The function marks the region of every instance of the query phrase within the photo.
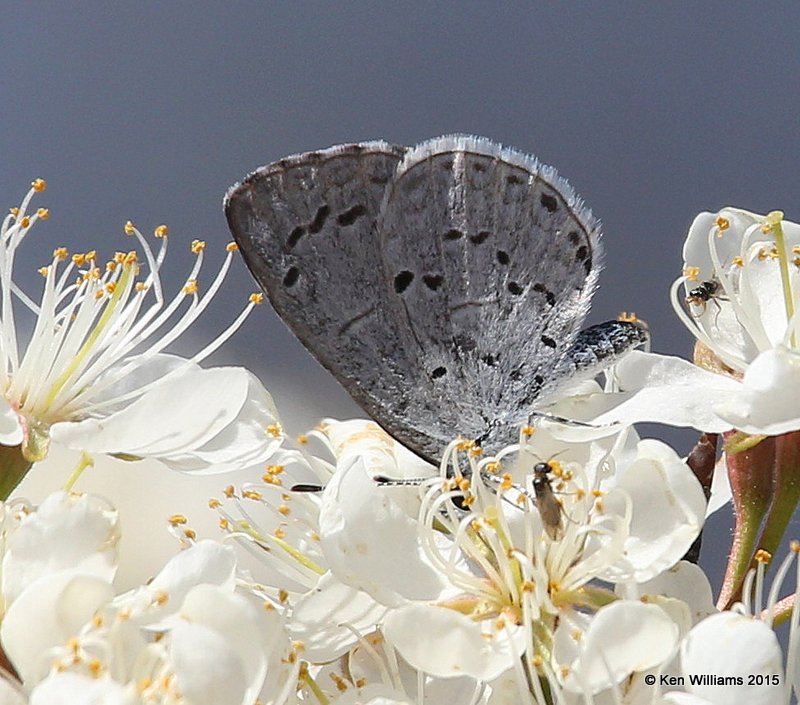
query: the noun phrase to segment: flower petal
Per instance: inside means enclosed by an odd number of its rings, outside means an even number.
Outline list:
[[[786,702],[781,649],[775,634],[765,623],[733,612],[723,612],[711,616],[696,625],[682,643],[681,650],[682,669],[686,675],[686,687],[689,692],[702,697],[717,705],[772,705]],[[698,676],[706,674],[719,678],[731,678],[730,684],[708,682],[692,684],[688,676]],[[748,683],[750,673],[770,680],[774,675],[778,685],[765,685],[762,680],[757,685]]]
[[[776,435],[800,429],[800,408],[797,403],[800,393],[800,355],[781,347],[761,353],[749,366],[744,374],[740,394],[736,397],[718,401],[714,409],[716,413],[734,427],[746,433]]]
[[[719,433],[731,429],[731,422],[720,417],[716,412],[716,405],[735,399],[741,393],[741,384],[734,379],[706,371],[680,358],[633,351],[624,357],[614,368],[622,393],[597,395],[597,401],[606,405],[593,418],[587,419],[599,424],[621,422],[625,423],[652,422],[684,427],[692,427],[705,432]]]

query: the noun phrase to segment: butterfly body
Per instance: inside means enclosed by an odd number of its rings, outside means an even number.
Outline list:
[[[315,357],[336,376],[353,398],[393,436],[424,457],[435,459],[456,434],[476,439],[491,450],[513,441],[532,409],[562,382],[562,374],[593,371],[583,363],[573,364],[571,350],[586,343],[579,332],[595,288],[602,254],[598,224],[563,178],[533,158],[481,138],[452,136],[430,140],[410,149],[379,142],[345,145],[289,157],[256,171],[228,192],[225,207],[229,225],[250,269],[268,295],[273,307]],[[626,338],[625,350],[640,341],[641,333],[633,324],[618,324],[615,338]],[[611,342],[601,354],[605,363],[625,351]]]

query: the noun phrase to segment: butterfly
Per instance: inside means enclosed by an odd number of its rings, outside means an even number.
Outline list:
[[[250,270],[280,316],[315,358],[335,376],[358,404],[390,434],[425,459],[436,461],[452,438],[462,435],[493,451],[518,439],[519,427],[569,380],[591,377],[648,338],[640,324],[615,320],[580,331],[596,287],[602,256],[599,225],[567,182],[553,169],[524,154],[480,137],[451,135],[425,141],[412,148],[377,141],[343,145],[287,157],[255,171],[228,191],[224,203],[228,224]]]

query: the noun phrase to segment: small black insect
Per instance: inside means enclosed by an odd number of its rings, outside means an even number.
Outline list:
[[[534,476],[532,484],[535,496],[535,504],[538,509],[546,532],[553,542],[559,540],[563,532],[563,524],[562,519],[563,509],[552,488],[552,481],[550,475],[553,471],[553,466],[548,462],[538,462],[533,469]]]
[[[695,316],[699,316],[703,314],[709,301],[714,300],[721,299],[721,284],[715,280],[708,280],[702,282],[696,287],[690,290],[685,298],[685,302],[690,308],[690,313]],[[694,314],[691,310],[692,305],[700,309]]]

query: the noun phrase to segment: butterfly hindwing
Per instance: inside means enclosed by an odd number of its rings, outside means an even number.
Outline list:
[[[389,187],[378,225],[390,277],[404,286],[394,288],[401,300],[394,317],[407,319],[420,382],[430,387],[429,397],[457,407],[460,424],[449,432],[480,438],[494,421],[512,427],[524,423],[536,395],[576,336],[586,314],[595,285],[601,253],[598,225],[562,178],[532,158],[480,138],[448,137],[427,141],[407,153]]]

